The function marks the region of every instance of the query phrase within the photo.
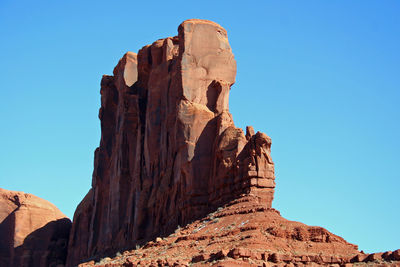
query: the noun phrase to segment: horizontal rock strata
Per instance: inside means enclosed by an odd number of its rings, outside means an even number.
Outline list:
[[[400,250],[386,253],[364,254],[359,252],[356,246],[347,242],[342,238],[331,233],[322,227],[310,226],[297,222],[287,220],[281,217],[278,211],[271,208],[267,208],[259,202],[259,198],[250,194],[245,194],[230,202],[216,211],[181,228],[177,228],[175,232],[164,238],[159,237],[147,243],[142,247],[122,252],[120,254],[82,264],[81,267],[95,266],[123,266],[127,267],[140,266],[269,266],[281,267],[286,266],[329,266],[333,267],[368,266],[400,266],[400,261],[395,259]]]

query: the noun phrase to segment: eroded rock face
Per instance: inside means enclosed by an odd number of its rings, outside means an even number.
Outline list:
[[[0,188],[0,266],[13,266],[17,267],[28,266],[55,266],[58,264],[65,264],[67,251],[67,246],[71,222],[59,209],[49,202],[33,195],[20,192],[11,191]]]
[[[206,214],[242,194],[249,194],[255,197],[264,208],[271,208],[274,190],[274,166],[270,155],[271,139],[263,133],[257,133],[249,126],[246,133],[235,127],[229,109],[229,91],[235,81],[236,63],[229,44],[226,31],[216,23],[202,20],[187,20],[178,27],[178,36],[162,39],[142,48],[137,55],[131,51],[124,55],[114,70],[113,76],[103,76],[101,84],[101,106],[99,114],[102,131],[100,146],[96,151],[92,187],[75,212],[68,253],[68,265],[74,265],[89,258],[128,249],[159,236],[165,236],[175,229],[177,225],[183,225]]]
[[[157,238],[147,243],[142,247],[122,252],[115,257],[104,258],[100,262],[90,261],[79,265],[79,267],[87,267],[96,266],[100,267],[121,266],[129,267],[140,266],[180,266],[203,267],[207,266],[220,267],[244,266],[253,267],[304,267],[308,266],[343,267],[379,267],[400,267],[400,250],[378,253],[366,254],[357,250],[357,246],[347,242],[342,238],[319,226],[309,226],[302,223],[284,219],[279,212],[271,208],[267,208],[259,203],[258,197],[250,194],[244,194],[215,211],[202,218],[184,226],[165,238]]]
[[[212,213],[181,228],[177,228],[175,232],[164,238],[158,238],[137,249],[122,252],[119,256],[103,260],[95,266],[213,266],[251,266],[255,267],[264,266],[341,266],[352,266],[351,262],[355,262],[357,257],[363,257],[361,261],[368,256],[357,251],[357,246],[348,243],[342,238],[331,233],[322,227],[308,226],[299,222],[289,221],[281,217],[278,211],[266,207],[259,203],[258,197],[250,194],[244,194]],[[96,262],[92,261],[79,266],[81,267],[94,266]],[[383,257],[373,256],[383,262]]]

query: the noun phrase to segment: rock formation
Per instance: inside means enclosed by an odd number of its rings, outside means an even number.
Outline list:
[[[325,266],[335,267],[368,266],[393,267],[400,266],[400,249],[393,252],[366,254],[358,252],[356,246],[348,243],[342,238],[333,234],[321,227],[308,226],[298,222],[289,221],[281,217],[278,211],[271,209],[267,209],[258,203],[258,199],[250,194],[245,194],[206,216],[189,224],[182,228],[177,228],[174,233],[164,238],[157,238],[140,248],[122,252],[119,256],[112,258],[105,257],[97,262],[96,266],[111,267],[122,266],[126,267],[143,266],[226,266],[264,267]],[[80,267],[89,267],[94,266],[95,260],[80,265]]]
[[[233,199],[239,194],[252,192],[266,208],[271,207],[274,189],[274,166],[270,156],[271,139],[263,133],[255,133],[250,127],[246,133],[234,126],[228,105],[230,88],[235,81],[236,63],[227,38],[227,32],[216,23],[202,20],[188,20],[179,25],[178,36],[162,39],[142,48],[137,55],[129,52],[122,58],[114,70],[114,76],[103,76],[101,84],[101,106],[99,114],[102,131],[100,146],[96,151],[92,187],[75,212],[69,248],[68,264],[75,264],[90,257],[129,248],[160,235],[166,235],[176,228],[202,216]]]
[[[0,188],[0,266],[13,266],[17,267],[40,266],[55,266],[59,264],[65,264],[67,249],[67,245],[71,222],[59,209],[49,202],[33,195],[20,192],[10,191]]]
[[[161,39],[142,48],[137,54],[129,52],[122,57],[111,76],[103,76],[101,83],[101,107],[99,113],[102,134],[99,148],[95,152],[94,170],[91,189],[76,209],[70,235],[67,262],[68,267],[123,251],[123,256],[107,260],[103,266],[160,266],[226,264],[221,266],[267,266],[275,264],[294,266],[309,264],[338,266],[366,260],[367,256],[359,252],[356,246],[320,227],[312,227],[282,218],[278,212],[271,207],[275,187],[274,164],[270,156],[271,138],[247,126],[246,133],[235,127],[229,109],[229,91],[235,81],[236,63],[229,44],[226,31],[216,23],[202,20],[186,20],[178,27],[178,36]],[[397,251],[378,258],[386,260],[396,259]],[[94,260],[82,265],[93,266]]]

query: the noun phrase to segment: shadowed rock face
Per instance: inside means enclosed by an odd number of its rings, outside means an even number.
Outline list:
[[[30,194],[26,194],[22,192],[9,191],[0,188],[0,266],[13,266],[17,267],[30,266],[55,266],[58,264],[65,264],[66,259],[68,238],[71,225],[71,221],[52,204],[47,201]]]
[[[183,225],[206,214],[242,194],[249,194],[255,197],[260,205],[270,209],[274,191],[274,166],[270,155],[271,139],[263,133],[257,133],[249,126],[246,134],[240,129],[235,127],[229,109],[229,91],[235,81],[236,63],[229,44],[226,31],[216,23],[202,20],[187,20],[178,27],[178,36],[159,40],[142,48],[137,55],[131,51],[124,55],[114,70],[113,76],[103,76],[101,84],[101,106],[99,114],[102,132],[100,145],[95,152],[95,164],[91,189],[76,209],[70,239],[67,264],[74,265],[89,258],[127,249],[159,236],[166,236],[179,225]]]

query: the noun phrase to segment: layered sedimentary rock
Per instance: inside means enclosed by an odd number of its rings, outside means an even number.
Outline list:
[[[322,228],[287,220],[271,207],[275,186],[274,165],[270,156],[271,138],[247,126],[246,133],[234,125],[229,109],[229,91],[235,81],[236,64],[224,29],[216,23],[202,20],[187,20],[178,27],[178,36],[161,39],[142,48],[137,55],[129,52],[123,56],[114,70],[113,76],[103,76],[101,84],[101,106],[99,114],[102,132],[100,147],[96,148],[92,187],[77,208],[70,236],[67,263],[68,267],[87,261],[80,266],[92,266],[103,257],[98,266],[324,266],[348,266],[364,264],[382,266],[400,266],[400,250],[392,252],[367,254],[360,252],[356,246]],[[116,252],[122,252],[117,257],[111,258]]]
[[[79,267],[113,267],[122,266],[126,267],[145,266],[182,266],[204,267],[208,266],[221,267],[302,267],[311,266],[348,267],[361,267],[365,266],[394,267],[400,266],[400,249],[392,252],[365,254],[356,250],[357,246],[348,243],[342,238],[331,233],[322,227],[308,226],[299,222],[289,221],[281,217],[277,210],[264,208],[253,195],[245,195],[230,202],[223,207],[201,219],[193,222],[181,228],[177,228],[174,233],[164,238],[157,238],[140,248],[122,252],[119,256],[111,258],[107,257],[100,260],[95,264],[95,260],[80,265]]]
[[[258,198],[250,194],[244,194],[208,215],[181,228],[177,228],[175,232],[164,238],[157,238],[140,248],[122,252],[119,256],[111,258],[105,258],[97,262],[96,266],[114,267],[121,266],[129,267],[140,266],[223,266],[272,267],[319,266],[342,267],[361,266],[400,266],[399,257],[400,250],[392,252],[371,254],[367,255],[358,251],[356,246],[347,242],[342,238],[321,227],[309,226],[299,222],[289,221],[281,217],[278,211],[266,207],[259,203]],[[80,267],[87,267],[96,265],[94,260],[81,265]]]
[[[71,222],[59,209],[49,202],[33,195],[20,192],[11,191],[0,188],[0,266],[13,266],[17,267],[40,266],[55,266],[59,264],[65,264],[67,251],[67,245]]]
[[[274,178],[274,166],[270,156],[271,138],[248,127],[245,134],[243,130],[235,127],[229,109],[229,91],[235,81],[236,63],[229,44],[226,31],[216,23],[202,20],[187,20],[178,27],[178,36],[162,39],[144,47],[137,54],[130,52],[123,56],[114,70],[113,76],[103,76],[101,84],[101,106],[99,114],[102,133],[100,145],[95,152],[95,165],[91,189],[76,210],[69,244],[68,265],[74,265],[86,259],[130,248],[159,236],[165,236],[175,229],[177,225],[183,225],[206,214],[242,194],[249,194],[255,197],[260,205],[267,209],[271,207],[275,185]]]

